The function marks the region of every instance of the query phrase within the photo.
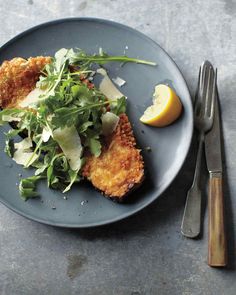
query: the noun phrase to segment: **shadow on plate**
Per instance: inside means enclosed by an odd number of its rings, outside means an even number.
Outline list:
[[[184,164],[180,172],[174,181],[166,191],[162,194],[163,195],[143,210],[134,215],[123,220],[112,224],[99,227],[83,229],[58,229],[66,232],[70,232],[74,234],[79,234],[80,237],[90,240],[95,240],[101,238],[109,237],[118,239],[127,235],[131,236],[140,233],[150,231],[152,227],[156,228],[163,225],[165,223],[169,223],[175,214],[182,214],[184,206],[187,190],[188,190],[192,180],[195,160],[194,162],[192,148],[191,151],[188,155]],[[151,184],[148,175],[140,190],[146,190]],[[180,220],[178,229],[180,234],[180,230],[181,220]],[[143,195],[140,192],[139,195]]]

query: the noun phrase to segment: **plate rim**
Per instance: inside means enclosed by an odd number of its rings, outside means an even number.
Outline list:
[[[92,17],[67,17],[65,18],[61,18],[41,23],[35,26],[29,28],[18,34],[5,43],[0,47],[0,54],[7,47],[16,41],[25,36],[33,32],[45,27],[55,24],[70,22],[74,22],[85,21],[92,22],[105,23],[111,26],[119,27],[132,32],[151,43],[156,47],[157,47],[166,55],[170,62],[177,70],[185,85],[187,92],[188,99],[190,103],[190,122],[189,131],[185,145],[184,156],[180,162],[170,181],[168,181],[166,185],[163,186],[158,195],[149,199],[143,204],[139,207],[133,210],[120,215],[118,217],[104,221],[81,224],[74,224],[59,222],[55,222],[49,221],[35,217],[27,213],[25,213],[11,205],[4,200],[0,198],[0,202],[8,208],[14,212],[28,219],[44,224],[58,227],[67,228],[91,228],[111,224],[125,219],[136,214],[151,204],[156,200],[168,189],[171,184],[175,179],[180,172],[182,168],[190,149],[191,144],[193,135],[194,122],[193,117],[193,108],[192,101],[188,85],[183,75],[175,61],[172,58],[159,44],[148,36],[138,30],[126,25],[112,20],[100,18]]]

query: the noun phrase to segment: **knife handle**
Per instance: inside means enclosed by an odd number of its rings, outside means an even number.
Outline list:
[[[209,226],[208,231],[209,229],[208,250],[208,265],[214,267],[221,267],[226,266],[227,262],[226,236],[225,232],[224,213],[224,207],[222,185],[222,175],[215,176],[210,174],[209,189],[209,198],[208,202],[209,212]]]

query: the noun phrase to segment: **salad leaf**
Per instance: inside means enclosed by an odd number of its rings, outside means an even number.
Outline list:
[[[119,98],[114,102],[110,105],[111,110],[114,114],[118,115],[122,113],[125,113],[126,111],[126,104],[127,100],[124,96],[120,98]]]
[[[64,193],[70,190],[72,185],[74,184],[74,182],[80,179],[78,176],[78,170],[76,171],[70,170],[69,173],[70,181],[66,188],[63,190],[63,194]]]
[[[99,65],[103,65],[109,62],[121,62],[123,63],[130,62],[143,64],[155,66],[157,64],[154,62],[152,62],[135,58],[131,58],[127,56],[123,55],[124,56],[110,56],[103,51],[100,51],[100,54],[96,54],[90,55],[85,53],[83,50],[79,49],[79,50],[71,52],[70,55],[70,59],[71,63],[80,65],[84,68],[86,68],[90,66],[95,63]]]
[[[92,137],[94,138],[90,138],[88,142],[89,147],[92,154],[97,157],[101,154],[101,146],[102,148],[100,141],[99,142],[98,138]]]
[[[7,138],[6,143],[4,150],[8,156],[12,158],[14,154],[14,149],[15,151],[14,146],[14,140],[12,139],[8,139]]]
[[[19,186],[19,188],[20,194],[22,199],[26,201],[27,200],[30,198],[33,198],[39,196],[37,192],[36,191],[36,183],[38,180],[44,178],[41,176],[32,176],[27,178],[21,179]]]

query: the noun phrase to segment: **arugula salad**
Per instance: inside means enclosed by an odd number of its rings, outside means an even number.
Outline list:
[[[86,152],[98,157],[101,153],[102,143],[101,139],[114,131],[118,123],[120,114],[126,111],[126,98],[122,96],[118,98],[109,97],[91,83],[97,68],[102,66],[108,62],[119,62],[123,63],[130,62],[154,65],[154,63],[125,56],[110,56],[101,50],[98,54],[88,55],[83,50],[63,49],[59,50],[42,71],[35,88],[18,107],[10,108],[0,111],[0,124],[13,123],[15,127],[6,133],[6,139],[5,152],[17,163],[27,168],[32,167],[36,169],[33,176],[21,179],[19,186],[20,195],[24,200],[38,196],[36,189],[37,180],[45,179],[49,188],[57,189],[65,193],[70,190],[71,186],[82,179],[81,171],[86,159]],[[18,135],[22,137],[20,142],[15,142]]]

